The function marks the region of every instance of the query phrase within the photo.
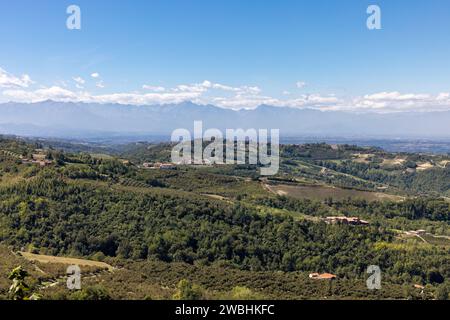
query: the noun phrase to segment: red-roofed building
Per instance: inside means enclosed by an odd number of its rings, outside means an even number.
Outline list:
[[[310,275],[309,273],[309,278],[313,279],[322,280],[329,280],[336,279],[337,276],[333,274],[327,273],[320,274],[318,273],[311,273]]]

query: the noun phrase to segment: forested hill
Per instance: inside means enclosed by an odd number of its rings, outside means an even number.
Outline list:
[[[268,179],[259,176],[256,166],[180,166],[167,170],[142,168],[142,162],[159,162],[167,153],[167,146],[161,145],[127,150],[120,154],[71,153],[4,138],[0,143],[0,242],[15,251],[19,250],[55,256],[65,256],[104,260],[116,265],[139,263],[179,263],[200,268],[229,268],[250,274],[281,272],[304,276],[314,272],[334,273],[342,282],[334,292],[335,297],[363,297],[365,291],[349,293],[350,283],[356,279],[364,284],[367,265],[378,265],[383,271],[387,285],[409,288],[414,284],[428,285],[431,297],[448,287],[450,276],[449,234],[450,206],[446,199],[449,190],[445,176],[449,170],[445,157],[407,154],[390,154],[378,149],[320,144],[282,147],[282,167],[279,175]],[[359,225],[326,223],[329,216],[358,217],[367,221],[368,225]],[[385,298],[410,295],[410,290],[397,289],[383,292]],[[273,287],[268,283],[266,288],[251,288],[263,294],[273,294]],[[216,287],[219,276],[212,275],[206,289]],[[409,231],[424,229],[420,238]],[[287,291],[276,293],[282,297]]]

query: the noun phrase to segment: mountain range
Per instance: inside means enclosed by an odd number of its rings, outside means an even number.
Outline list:
[[[149,136],[154,135],[169,136],[174,129],[185,128],[192,131],[194,121],[202,119],[204,130],[211,128],[226,129],[249,128],[280,129],[281,137],[310,136],[368,137],[389,138],[450,138],[450,111],[434,112],[370,113],[361,113],[338,111],[324,111],[263,105],[251,110],[245,109],[237,110],[225,109],[210,105],[199,105],[189,102],[179,104],[144,106],[113,104],[58,102],[49,100],[35,103],[19,103],[11,102],[0,104],[0,133],[6,134],[27,135],[46,137],[83,138],[94,136],[112,137],[116,135],[129,136]]]

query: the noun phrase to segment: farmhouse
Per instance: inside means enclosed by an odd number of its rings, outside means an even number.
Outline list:
[[[36,163],[43,167],[48,166],[52,164],[52,161],[44,159],[45,160],[39,161],[34,162]]]
[[[48,166],[52,164],[53,162],[50,160],[46,159],[46,155],[41,153],[34,153],[36,154],[32,154],[32,158],[30,159],[26,159],[28,158],[21,157],[21,160],[23,164],[36,164],[42,167]]]
[[[331,224],[335,224],[342,223],[340,224],[359,225],[367,225],[370,223],[357,217],[334,216],[329,216],[331,217],[327,217],[324,219],[326,223]]]
[[[154,169],[167,170],[176,169],[176,165],[175,165],[171,163],[162,163],[156,162],[158,163],[143,163],[142,166],[143,168],[150,169]]]
[[[176,169],[176,166],[174,164],[170,163],[162,163],[160,164],[159,165],[159,169],[164,170],[169,170]]]
[[[318,273],[313,273],[309,274],[309,276],[310,279],[321,280],[331,280],[336,279],[337,276],[333,274],[327,273],[320,274]]]
[[[32,154],[32,159],[36,161],[41,161],[45,160],[46,156],[45,154],[39,153],[34,153],[36,154]]]

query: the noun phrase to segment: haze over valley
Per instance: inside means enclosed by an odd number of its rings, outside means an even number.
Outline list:
[[[281,139],[303,137],[332,137],[360,139],[371,138],[393,139],[400,138],[442,139],[450,137],[450,111],[420,112],[409,111],[390,113],[360,113],[341,111],[326,111],[262,105],[254,109],[231,110],[209,105],[199,105],[188,102],[176,104],[143,106],[112,104],[57,102],[49,100],[35,103],[16,103],[12,102],[0,104],[0,133],[30,136],[82,139],[101,135],[105,138],[123,135],[137,138],[145,136],[162,136],[169,137],[174,129],[181,128],[192,130],[194,121],[202,120],[204,128],[217,128],[223,130],[230,128],[255,128],[280,129]]]

